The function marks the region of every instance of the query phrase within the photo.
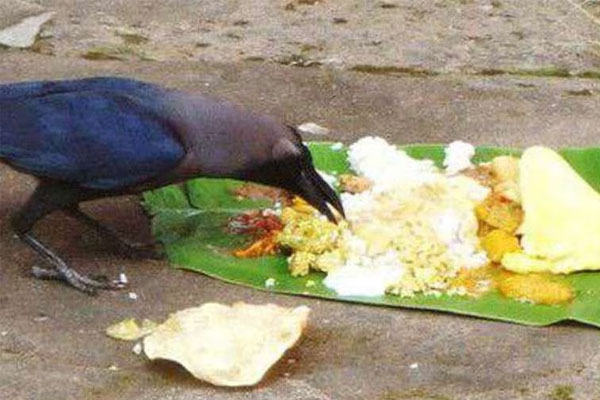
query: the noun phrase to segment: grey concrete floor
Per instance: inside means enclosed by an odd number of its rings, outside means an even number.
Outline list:
[[[131,260],[115,254],[100,238],[65,216],[54,214],[39,224],[35,230],[82,272],[115,275],[125,270],[139,299],[130,301],[126,291],[101,293],[98,297],[87,297],[58,283],[31,280],[27,271],[41,261],[12,235],[7,220],[33,189],[35,181],[0,165],[0,399],[438,399],[600,399],[600,331],[571,323],[535,328],[436,313],[356,305],[271,294],[230,285],[196,274],[170,268],[166,261]],[[0,81],[110,75],[130,76],[171,86],[213,93],[294,123],[313,121],[333,129],[330,139],[348,142],[366,134],[380,134],[396,142],[444,142],[460,138],[476,143],[519,147],[540,143],[557,146],[599,145],[600,141],[600,80],[594,79],[527,76],[521,73],[489,76],[476,72],[486,68],[518,69],[566,68],[574,74],[599,67],[592,51],[599,35],[592,21],[566,1],[519,2],[448,1],[443,8],[422,2],[389,2],[400,7],[376,9],[370,2],[324,1],[314,6],[295,3],[295,11],[281,11],[288,2],[246,2],[228,1],[216,2],[168,1],[154,7],[151,2],[77,2],[58,0],[0,6],[0,24],[46,8],[58,12],[43,54],[28,51],[0,50]],[[125,317],[164,319],[171,312],[208,301],[274,303],[291,306],[305,304],[314,309],[304,340],[287,354],[257,388],[231,390],[213,387],[193,379],[182,369],[167,362],[151,363],[131,352],[132,344],[113,341],[102,333],[108,325]],[[489,49],[472,58],[460,58],[460,52],[441,42],[460,62],[433,61],[439,36],[432,31],[447,33],[448,11],[468,14],[470,19],[457,19],[458,39],[483,25],[496,32],[476,11],[496,12],[497,8],[534,37],[523,46],[518,36],[491,35]],[[85,60],[80,55],[90,46],[109,40],[116,26],[143,30],[151,39],[148,45],[164,52],[162,61],[142,61],[129,55],[120,60]],[[415,42],[397,40],[398,48],[368,53],[357,44],[367,28],[381,36],[392,35],[388,14],[377,16],[381,9],[413,20],[410,30],[422,37],[421,64],[390,59]],[[88,211],[133,239],[150,240],[148,224],[134,196],[86,204]],[[324,41],[321,58],[341,57],[353,61],[305,69],[270,61],[285,54],[288,38],[305,35]],[[240,56],[223,29],[243,18],[252,22],[227,28],[251,30],[244,40],[257,49],[251,61]],[[377,74],[350,71],[367,54],[377,66],[393,64],[400,68]],[[191,41],[213,41],[205,58],[200,51],[189,56],[163,49],[183,48]],[[208,32],[174,28],[181,20],[194,26],[195,11],[218,27]],[[571,29],[557,32],[540,22],[554,14],[576,19]],[[354,23],[353,17],[375,23],[344,31],[338,38],[329,30]],[[286,17],[314,27],[290,33],[281,27],[289,22]],[[416,66],[442,75],[399,73],[403,68]],[[92,23],[101,10],[106,31]],[[331,27],[331,18],[339,16],[350,21]],[[582,57],[570,52],[580,46],[591,51]],[[260,41],[269,39],[268,30],[276,43],[265,47]],[[511,61],[504,65],[495,59],[504,53]],[[586,11],[595,12],[593,2],[585,2]],[[507,51],[513,45],[521,50]]]

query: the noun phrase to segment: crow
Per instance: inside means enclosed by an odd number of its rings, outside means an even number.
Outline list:
[[[231,178],[279,187],[302,197],[330,220],[336,221],[329,204],[343,216],[344,210],[337,195],[315,170],[310,153],[295,128],[262,115],[255,114],[227,101],[199,94],[176,90],[132,79],[111,77],[97,77],[77,80],[21,82],[0,85],[0,160],[19,171],[36,177],[39,182],[34,192],[24,205],[11,219],[11,225],[17,235],[54,268],[48,269],[34,267],[31,273],[38,278],[62,280],[81,291],[93,293],[98,289],[114,289],[119,287],[118,282],[91,278],[77,272],[52,250],[33,235],[32,228],[36,222],[54,211],[63,211],[115,239],[119,239],[115,233],[81,211],[79,203],[100,198],[133,194],[198,177]]]

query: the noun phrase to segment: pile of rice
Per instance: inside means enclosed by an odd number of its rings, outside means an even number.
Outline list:
[[[431,160],[415,160],[380,137],[364,137],[349,147],[349,163],[357,175],[368,178],[373,184],[369,190],[357,194],[343,193],[341,197],[346,213],[348,226],[342,230],[338,251],[342,255],[340,264],[328,269],[324,284],[344,296],[378,296],[387,292],[403,296],[411,296],[418,292],[436,295],[449,289],[452,280],[462,268],[476,268],[486,265],[489,261],[485,253],[480,247],[477,235],[478,224],[474,211],[477,204],[484,200],[490,190],[459,172],[472,166],[470,159],[474,154],[474,147],[464,142],[455,142],[446,147],[445,170],[438,169]]]

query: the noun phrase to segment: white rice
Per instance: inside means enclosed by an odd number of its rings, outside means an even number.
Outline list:
[[[334,290],[341,296],[378,296],[384,294],[390,283],[398,281],[404,273],[403,269],[399,266],[396,252],[391,250],[384,254],[373,258],[365,257],[361,257],[351,261],[342,267],[335,269],[329,273],[323,282],[326,286]]]
[[[420,184],[429,181],[435,177],[437,170],[432,160],[416,160],[410,157],[403,151],[388,143],[381,137],[366,136],[350,146],[348,156],[349,163],[354,171],[372,181],[374,185],[374,191],[379,192],[387,190],[395,186],[402,185]]]
[[[461,141],[454,141],[444,148],[445,157],[443,164],[446,169],[446,173],[449,175],[453,175],[473,167],[471,160],[475,153],[475,148],[472,144]]]
[[[410,197],[413,190],[427,184],[440,184],[457,197],[457,206],[443,209],[432,216],[430,224],[440,242],[446,246],[448,257],[461,267],[472,268],[482,266],[488,262],[486,254],[478,248],[478,240],[475,235],[477,222],[471,205],[482,201],[490,191],[472,179],[462,176],[446,176],[429,160],[416,160],[379,137],[365,137],[350,146],[348,156],[351,168],[358,174],[367,178],[373,182],[373,187],[369,190],[358,194],[342,193],[341,199],[345,209],[348,222],[353,226],[372,223],[374,218],[381,218],[387,211],[382,209],[381,196],[390,195],[399,201]],[[345,264],[329,272],[323,283],[343,296],[382,296],[390,286],[398,283],[407,272],[396,251],[391,248],[381,254],[369,254],[367,243],[349,230],[344,232],[345,252]],[[446,148],[446,173],[455,173],[471,166],[471,158],[474,154],[474,148],[470,144],[462,142],[454,142]],[[386,235],[383,229],[380,235]]]

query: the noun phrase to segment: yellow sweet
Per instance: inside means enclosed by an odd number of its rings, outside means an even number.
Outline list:
[[[498,289],[504,296],[515,299],[540,304],[548,305],[565,303],[573,299],[574,295],[573,290],[568,282],[557,277],[540,274],[529,274],[525,275],[515,274],[506,277],[498,281]]]
[[[494,262],[500,262],[505,253],[516,252],[520,250],[519,242],[516,236],[510,234],[500,229],[495,229],[485,235],[481,242],[483,248],[486,252],[490,260]]]
[[[538,146],[527,149],[521,159],[519,167],[519,182],[525,219],[519,231],[522,235],[521,245],[524,251],[522,254],[508,253],[502,258],[502,264],[506,269],[521,273],[546,271],[554,273],[568,273],[581,270],[600,270],[600,195],[586,182],[571,167],[559,154],[548,148]]]

